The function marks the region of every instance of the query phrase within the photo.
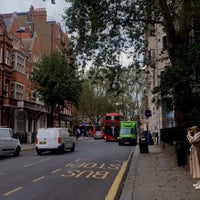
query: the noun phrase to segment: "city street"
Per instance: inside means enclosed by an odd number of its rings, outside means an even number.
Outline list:
[[[7,199],[8,200],[19,200],[23,199],[30,200],[41,200],[46,199],[51,200],[73,199],[80,200],[84,199],[91,200],[95,199],[98,200],[103,200],[107,195],[124,161],[126,161],[133,147],[131,146],[119,146],[118,143],[112,142],[106,142],[103,140],[84,139],[76,141],[75,152],[69,152],[59,155],[51,153],[47,153],[40,156],[36,154],[35,150],[22,151],[20,157],[11,157],[9,156],[0,158],[0,176],[1,180],[0,185],[0,196],[1,200]]]

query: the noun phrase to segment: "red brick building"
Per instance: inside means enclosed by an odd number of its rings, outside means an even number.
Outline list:
[[[56,49],[59,50],[61,49],[60,41],[67,41],[67,35],[62,30],[59,23],[52,21],[47,21],[47,14],[45,8],[34,9],[32,5],[29,11],[19,13],[3,14],[0,18],[0,66],[2,71],[1,75],[1,125],[9,126],[14,129],[14,132],[18,134],[23,142],[31,142],[38,128],[43,127],[47,127],[49,113],[48,110],[35,94],[31,86],[31,80],[30,80],[33,64],[41,59],[42,55],[47,54]],[[59,126],[71,128],[72,124],[74,108],[72,104],[68,103],[67,109],[64,109],[55,116],[55,126]],[[3,87],[5,92],[2,92]]]

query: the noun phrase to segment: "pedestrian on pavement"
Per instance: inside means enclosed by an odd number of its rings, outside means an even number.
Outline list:
[[[198,126],[194,126],[189,128],[188,127],[187,137],[191,145],[190,151],[189,162],[190,172],[193,178],[196,179],[197,179],[197,183],[196,183],[192,185],[196,188],[194,189],[200,189],[200,135],[199,128]]]
[[[146,138],[148,145],[153,145],[154,144],[151,132],[149,131],[151,130],[148,130],[144,132],[144,137]]]

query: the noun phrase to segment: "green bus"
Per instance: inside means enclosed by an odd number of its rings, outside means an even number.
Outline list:
[[[135,121],[121,121],[120,124],[120,130],[119,134],[118,143],[120,145],[124,144],[135,145],[137,144],[137,122]]]

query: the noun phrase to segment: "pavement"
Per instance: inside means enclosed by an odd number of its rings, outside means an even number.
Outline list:
[[[126,178],[123,181],[123,188],[120,195],[114,199],[119,200],[200,200],[200,190],[195,190],[192,184],[195,182],[189,172],[188,167],[178,167],[175,159],[168,153],[159,145],[148,145],[149,153],[140,153],[139,144],[133,150],[130,159],[130,163]],[[35,144],[22,144],[22,150],[26,150],[28,149],[35,148]]]
[[[130,163],[130,167],[128,171],[127,176],[124,182],[124,186],[119,200],[200,200],[200,190],[195,190],[193,186],[194,181],[192,177],[189,172],[189,167],[178,167],[176,160],[159,145],[149,145],[149,153],[140,153],[139,145],[137,145],[132,155]]]
[[[33,142],[32,144],[22,143],[21,146],[21,150],[23,151],[33,149],[35,148],[35,144]]]

